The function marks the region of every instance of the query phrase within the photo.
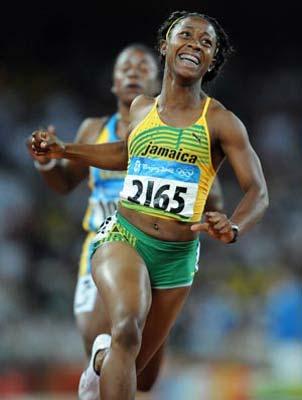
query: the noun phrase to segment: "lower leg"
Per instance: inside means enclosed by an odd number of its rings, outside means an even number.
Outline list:
[[[137,381],[137,388],[139,391],[148,392],[152,389],[158,378],[164,355],[165,344],[163,344],[154,355],[147,365],[139,375],[138,374]]]
[[[182,308],[186,298],[190,291],[190,287],[179,287],[181,288],[165,289],[167,290],[159,289],[153,289],[152,294],[152,305],[149,311],[147,320],[144,329],[142,341],[143,342],[141,350],[136,359],[136,367],[138,376],[142,373],[152,359],[164,344],[175,321]],[[161,323],[158,322],[160,318]]]
[[[136,370],[135,361],[141,345],[141,330],[135,320],[128,319],[127,321],[120,322],[118,326],[112,328],[112,340],[110,348],[105,353],[97,355],[95,364],[96,370],[101,372],[100,389],[101,398],[105,400],[121,400],[132,400],[135,398],[136,386]]]
[[[78,391],[78,395],[80,400],[99,400],[99,376],[96,371],[95,366],[95,361],[97,357],[101,360],[105,355],[110,345],[111,341],[111,336],[104,334],[99,334],[96,338],[93,344],[91,357],[88,366],[81,375],[79,385]]]

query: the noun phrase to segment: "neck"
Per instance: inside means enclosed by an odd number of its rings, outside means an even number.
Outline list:
[[[120,99],[118,102],[118,107],[117,111],[118,115],[118,119],[116,129],[116,133],[118,137],[122,140],[124,140],[128,131],[129,125],[130,116],[129,113],[130,109],[130,105],[128,105],[124,104]]]
[[[117,111],[119,115],[120,119],[120,121],[126,125],[129,125],[129,117],[130,105],[126,105],[119,100],[118,103],[118,107]]]
[[[163,79],[163,83],[161,92],[160,97],[160,104],[167,104],[171,107],[182,109],[192,108],[200,106],[200,102],[206,95],[201,89],[201,80],[191,83],[178,82],[175,78],[166,73]]]

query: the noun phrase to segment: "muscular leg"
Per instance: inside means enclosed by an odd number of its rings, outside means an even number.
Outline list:
[[[162,290],[153,290],[153,295],[152,304],[143,333],[143,340],[141,350],[136,361],[138,377],[137,384],[139,390],[146,391],[150,390],[156,379],[158,374],[164,351],[165,341],[185,301],[190,289],[188,286],[183,288]],[[103,357],[100,353],[100,357],[99,361],[102,362]],[[103,370],[102,368],[102,376],[104,380]]]
[[[145,392],[150,391],[156,382],[158,377],[163,360],[165,351],[165,343],[163,343],[151,358],[143,369],[139,374],[137,378],[137,390]],[[152,291],[152,297],[156,290],[154,288]]]
[[[159,374],[164,354],[165,350],[165,343],[161,345],[161,346],[152,357],[148,363],[138,376],[137,379],[137,388],[139,391],[146,392],[151,390],[157,379]]]
[[[94,309],[90,312],[82,312],[76,315],[77,325],[84,343],[84,347],[86,352],[87,360],[90,358],[92,346],[94,340],[98,334],[105,333],[110,334],[110,323],[103,302],[98,294],[95,302]],[[158,377],[164,354],[164,350],[165,344],[163,344],[157,351],[137,378],[137,389],[140,391],[150,391],[155,383]]]
[[[111,322],[111,331],[112,341],[111,346],[104,358],[101,372],[100,391],[102,399],[119,400],[134,400],[136,388],[136,372],[135,361],[140,349],[143,330],[151,303],[151,291],[148,272],[142,259],[132,247],[122,242],[114,242],[105,244],[98,248],[92,259],[93,273],[94,280],[101,294]]]
[[[84,304],[86,311],[79,311],[77,307],[75,309],[75,317],[78,329],[82,338],[86,355],[87,361],[90,359],[92,346],[95,339],[99,334],[105,333],[110,334],[110,322],[103,302],[99,294],[90,286],[95,284],[89,281],[88,276],[85,280],[85,285],[80,285],[79,290],[76,291],[75,304]],[[156,352],[148,364],[137,378],[137,389],[140,391],[150,391],[157,379],[162,362],[164,351],[164,345]],[[98,356],[101,357],[102,353]]]
[[[139,355],[136,360],[137,372],[138,375],[146,368],[149,362],[157,351],[158,351],[165,341],[178,315],[181,310],[183,305],[190,290],[190,287],[181,287],[181,288],[158,290],[153,290],[152,305],[144,328],[142,344]]]

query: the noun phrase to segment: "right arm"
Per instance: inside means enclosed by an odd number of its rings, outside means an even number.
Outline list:
[[[124,141],[118,141],[118,142],[99,144],[85,144],[69,143],[63,144],[62,153],[62,157],[71,160],[77,161],[86,166],[93,166],[97,168],[108,170],[118,170],[123,171],[127,169],[128,154],[127,147],[127,143]],[[51,154],[51,158],[62,158],[59,156]]]
[[[32,135],[32,149],[36,156],[45,156],[51,159],[67,159],[76,163],[78,163],[83,167],[93,166],[97,168],[112,170],[123,170],[127,169],[128,156],[127,145],[126,141],[111,142],[113,143],[95,144],[69,143],[65,143],[61,141],[53,134],[46,131],[35,131]]]
[[[59,193],[66,194],[72,190],[82,181],[88,176],[89,170],[87,166],[75,161],[66,159],[58,160],[53,160],[56,162],[54,166],[49,169],[43,167],[48,164],[52,159],[48,154],[40,155],[40,156],[33,150],[31,140],[28,140],[28,147],[30,154],[35,161],[36,159],[36,166],[43,178],[51,189]],[[75,143],[86,143],[93,142],[97,139],[97,135],[105,120],[105,118],[86,118],[80,126],[75,139]],[[55,134],[54,130],[50,128],[47,132],[49,135]]]
[[[35,131],[32,135],[32,149],[36,156],[46,156],[52,159],[61,159],[63,158],[81,163],[84,166],[92,166],[107,170],[118,170],[123,171],[127,169],[128,159],[128,151],[127,142],[128,134],[125,140],[111,143],[97,144],[65,143],[61,141],[52,133],[45,131]],[[148,113],[154,103],[154,98],[150,98],[146,96],[140,95],[132,103],[130,110],[130,118],[129,133]]]

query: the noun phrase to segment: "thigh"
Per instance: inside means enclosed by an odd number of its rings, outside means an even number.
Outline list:
[[[155,353],[158,351],[165,341],[181,310],[190,291],[190,286],[183,287],[171,289],[152,289],[152,303],[145,326],[143,333],[143,337],[141,349],[137,359],[137,370],[139,374],[145,369]]]
[[[95,252],[92,259],[92,272],[93,278],[99,290],[112,326],[124,317],[131,316],[136,318],[141,328],[144,326],[151,303],[151,290],[148,272],[144,262],[133,247],[126,242],[116,242],[103,243]]]

